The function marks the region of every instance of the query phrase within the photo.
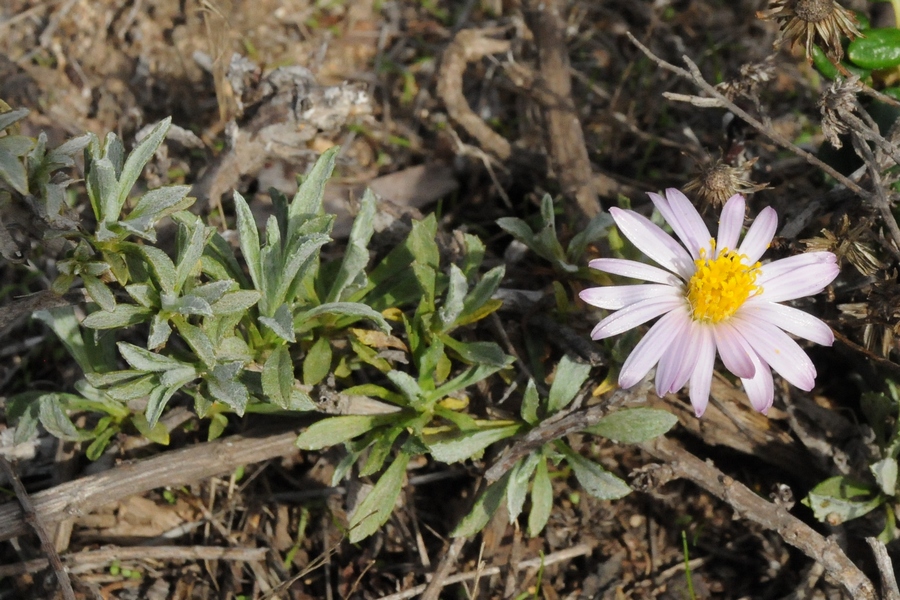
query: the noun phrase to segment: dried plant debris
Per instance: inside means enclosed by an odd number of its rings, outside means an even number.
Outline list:
[[[878,258],[872,245],[872,219],[866,217],[852,227],[849,216],[844,213],[835,232],[823,228],[819,237],[800,240],[806,245],[807,251],[829,251],[834,253],[841,262],[849,262],[862,275],[868,277],[883,269],[887,266]]]
[[[862,85],[858,77],[852,76],[845,79],[839,78],[824,90],[818,103],[822,116],[822,132],[825,137],[834,148],[839,149],[843,146],[840,136],[849,132],[853,124],[847,121],[858,121],[852,114],[858,109],[859,105],[856,95],[862,89]]]
[[[731,166],[721,157],[698,166],[699,173],[685,185],[685,192],[694,195],[702,204],[719,209],[733,196],[737,194],[750,194],[768,188],[767,184],[754,184],[750,178],[750,173],[758,158],[747,160],[738,166]]]
[[[813,62],[813,44],[821,45],[827,56],[837,63],[843,58],[844,52],[840,37],[845,36],[851,39],[861,37],[854,14],[833,0],[773,0],[767,10],[757,12],[757,17],[764,19],[773,19],[777,21],[781,29],[779,38],[777,43],[786,40],[792,45],[803,43],[808,62]]]

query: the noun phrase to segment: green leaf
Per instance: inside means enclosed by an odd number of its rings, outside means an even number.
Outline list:
[[[206,333],[199,327],[190,324],[182,317],[174,317],[173,322],[179,334],[188,344],[197,356],[207,367],[211,368],[216,363],[215,354],[215,349]]]
[[[175,273],[175,283],[174,288],[175,292],[180,291],[187,280],[194,273],[199,274],[200,270],[200,259],[202,255],[206,244],[212,234],[212,229],[199,224],[190,230],[190,239],[185,247],[181,249],[177,263]]]
[[[528,491],[528,485],[531,478],[539,461],[543,461],[542,455],[538,452],[531,452],[527,457],[518,461],[512,470],[509,486],[507,492],[507,505],[510,524],[514,523],[523,510]]]
[[[435,459],[449,464],[471,458],[481,454],[487,447],[496,442],[516,434],[520,428],[520,424],[516,424],[459,433],[453,437],[434,441],[424,440],[430,452]]]
[[[374,232],[376,204],[375,196],[368,188],[362,198],[359,212],[354,220],[342,262],[329,292],[326,298],[326,302],[336,302],[342,300],[367,284],[365,269],[369,261],[368,245]]]
[[[324,315],[330,315],[371,320],[382,332],[389,333],[391,329],[389,325],[382,315],[365,304],[354,302],[335,302],[322,304],[306,311],[299,312],[295,315],[293,329],[298,332],[303,332],[313,328],[307,324]],[[349,326],[350,322],[341,325]]]
[[[457,319],[463,311],[465,298],[468,287],[465,275],[455,264],[451,264],[449,282],[447,292],[445,298],[441,307],[438,311],[438,319],[441,332],[445,332],[450,330]]]
[[[125,286],[126,292],[139,304],[145,308],[158,308],[160,304],[159,294],[150,285],[144,284],[132,284]]]
[[[553,505],[553,491],[551,481],[548,474],[547,461],[542,458],[537,465],[532,491],[532,506],[529,514],[528,527],[529,536],[534,537],[538,536],[545,527],[551,513]]]
[[[177,387],[168,387],[160,385],[150,393],[147,406],[145,410],[145,415],[148,425],[151,429],[155,427],[165,407],[170,399],[179,388]]]
[[[144,415],[137,413],[131,417],[132,423],[140,434],[152,442],[165,446],[169,445],[169,432],[165,425],[157,422],[152,428]]]
[[[111,312],[115,310],[116,306],[115,298],[113,294],[106,285],[98,278],[92,275],[82,274],[82,279],[86,289],[91,298],[105,311]]]
[[[131,367],[139,371],[152,372],[161,372],[191,366],[189,364],[160,354],[154,353],[126,342],[118,342],[117,346],[122,356]]]
[[[349,526],[349,539],[351,543],[359,542],[375,532],[386,522],[392,512],[400,493],[409,459],[409,455],[401,452],[378,481],[367,496],[360,502],[356,509],[350,517]]]
[[[208,441],[212,441],[219,438],[225,430],[228,424],[228,419],[223,413],[216,413],[211,417],[207,440]]]
[[[393,370],[387,373],[388,378],[402,393],[407,400],[413,405],[420,403],[424,394],[424,392],[415,378],[402,371]]]
[[[62,400],[66,395],[52,393],[41,396],[39,402],[39,417],[41,425],[53,436],[68,441],[82,441],[94,438],[92,434],[78,429],[71,421],[61,406]]]
[[[266,290],[260,273],[261,269],[259,233],[251,211],[247,203],[238,191],[234,191],[234,199],[240,248],[246,262],[251,279],[256,290],[265,295]]]
[[[98,224],[102,225],[115,223],[119,216],[120,207],[117,203],[117,186],[115,169],[111,161],[106,158],[99,158],[91,161],[91,166],[86,179],[87,189],[96,213]]]
[[[587,363],[577,362],[565,354],[557,365],[555,377],[550,389],[547,407],[549,415],[564,409],[575,397],[582,386],[589,376],[592,366]]]
[[[595,497],[602,500],[612,500],[620,498],[630,493],[631,489],[623,480],[607,471],[596,463],[585,458],[571,449],[564,442],[556,442],[555,447],[564,454],[575,475],[579,482],[586,491]]]
[[[854,39],[847,48],[848,58],[855,64],[866,69],[887,69],[900,65],[900,29],[890,27],[870,29],[865,32],[865,36]]]
[[[155,247],[147,245],[131,246],[137,249],[138,253],[150,264],[151,268],[155,274],[162,292],[167,293],[174,294],[175,290],[176,270],[173,262],[163,251]]]
[[[387,431],[374,431],[370,434],[374,439],[365,462],[359,471],[359,477],[367,477],[381,470],[397,438],[406,428],[401,424],[388,428]]]
[[[483,529],[500,506],[506,495],[512,472],[508,471],[499,480],[488,486],[475,502],[470,513],[463,518],[451,533],[451,537],[471,537]]]
[[[153,225],[162,218],[177,211],[185,209],[193,203],[194,199],[186,196],[190,190],[190,186],[169,186],[149,191],[139,200],[127,218],[119,222],[124,228],[153,242],[157,241]]]
[[[0,177],[19,193],[26,196],[29,192],[28,187],[28,178],[26,168],[23,162],[7,149],[0,147]]]
[[[577,265],[582,259],[588,245],[595,243],[603,239],[614,222],[611,216],[608,212],[602,212],[592,218],[585,228],[571,239],[567,252],[567,259]]]
[[[461,359],[468,364],[481,364],[495,366],[502,368],[509,364],[509,358],[497,344],[493,342],[461,342],[454,339],[447,335],[443,335],[439,339],[448,347],[458,354]]]
[[[0,113],[0,130],[5,130],[15,123],[25,118],[30,113],[29,109],[21,108],[20,109],[8,110],[5,112]]]
[[[260,297],[260,293],[255,290],[238,290],[224,294],[218,301],[212,303],[210,307],[214,315],[224,315],[238,312],[242,313],[247,311],[259,301]]]
[[[105,311],[99,311],[89,314],[82,322],[83,326],[94,329],[112,329],[125,327],[146,321],[154,313],[151,309],[129,304],[119,304],[114,307],[113,311],[109,312]]]
[[[890,496],[894,496],[896,492],[898,473],[898,467],[897,460],[893,458],[885,458],[870,465],[870,469],[874,476],[879,486],[886,495]]]
[[[621,409],[605,417],[596,424],[586,429],[587,432],[602,436],[612,440],[624,443],[640,443],[652,439],[669,431],[678,421],[677,417],[665,410],[642,407],[635,408]]]
[[[117,426],[110,426],[101,432],[91,443],[86,450],[86,457],[91,461],[95,461],[100,458],[114,436],[118,434],[120,430]]]
[[[242,363],[236,361],[229,363],[216,365],[212,370],[207,381],[207,386],[210,393],[215,399],[224,403],[234,410],[239,416],[243,415],[249,400],[249,393],[245,385],[235,379],[243,367]]]
[[[457,319],[455,325],[459,326],[476,321],[475,317],[483,312],[483,308],[487,305],[498,288],[505,274],[505,267],[502,265],[492,269],[485,274],[482,278],[472,289],[465,299],[461,315]]]
[[[172,329],[166,317],[156,314],[151,320],[150,331],[147,344],[148,350],[155,350],[165,346],[171,334]]]
[[[289,222],[288,231],[289,239],[293,236],[303,222],[303,215],[317,215],[321,210],[325,184],[333,172],[336,156],[340,148],[335,146],[322,153],[310,173],[299,187],[289,206],[288,213]]]
[[[845,476],[837,476],[825,480],[813,488],[803,502],[812,509],[816,518],[821,521],[836,525],[862,516],[884,503],[885,498],[863,483],[857,482]]]
[[[286,256],[278,278],[278,285],[274,295],[270,300],[275,305],[294,300],[287,297],[288,290],[294,282],[295,278],[301,278],[306,268],[317,255],[320,248],[332,240],[329,236],[322,234],[313,234],[300,239],[297,246],[289,251]]]
[[[296,340],[293,323],[293,319],[287,304],[282,304],[277,309],[273,317],[268,317],[260,316],[259,321],[273,331],[278,337],[287,342],[294,343]]]
[[[158,383],[157,376],[153,374],[148,374],[128,381],[116,384],[109,387],[105,390],[110,397],[116,400],[125,402],[147,396]]]
[[[289,407],[292,392],[294,388],[294,367],[287,346],[282,345],[276,348],[266,360],[261,377],[263,392],[268,399],[279,406],[286,409]]]
[[[168,132],[171,122],[171,117],[167,117],[155,126],[151,131],[130,153],[122,168],[117,187],[117,202],[118,206],[116,213],[120,211],[132,189],[146,165],[156,152]]]
[[[47,310],[37,311],[32,316],[48,325],[63,343],[68,351],[85,373],[100,372],[114,369],[113,359],[105,354],[99,347],[85,342],[79,322],[75,315],[73,307],[69,306]]]
[[[494,365],[476,365],[465,370],[459,375],[446,383],[427,395],[427,401],[434,401],[447,396],[459,390],[474,384],[486,378],[501,368]],[[507,362],[507,366],[514,362],[514,358],[510,357]]]
[[[332,356],[332,350],[328,339],[320,336],[309,350],[303,362],[303,382],[307,385],[315,385],[322,381],[328,374],[331,370]]]
[[[521,416],[529,425],[535,425],[539,420],[537,412],[540,399],[535,383],[533,379],[529,379],[526,389],[523,395],[523,399],[521,409]]]
[[[296,444],[299,448],[306,450],[317,450],[339,444],[352,439],[386,423],[390,422],[394,417],[390,415],[346,415],[328,418],[313,424],[298,437]]]

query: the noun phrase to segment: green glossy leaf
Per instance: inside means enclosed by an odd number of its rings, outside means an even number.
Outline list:
[[[94,329],[112,329],[130,326],[148,320],[153,313],[150,309],[139,306],[127,304],[120,304],[115,306],[112,311],[99,311],[89,314],[82,322],[83,326]]]
[[[900,29],[891,27],[870,29],[865,32],[865,37],[856,38],[848,45],[847,54],[850,61],[859,66],[868,69],[886,69],[900,65]]]
[[[450,438],[440,439],[432,441],[428,439],[424,440],[432,456],[437,460],[448,464],[480,456],[487,447],[494,443],[514,435],[520,430],[520,424],[494,427],[472,431],[462,432]]]
[[[537,464],[532,491],[532,505],[528,521],[528,532],[530,537],[537,537],[544,528],[549,519],[553,505],[553,491],[551,481],[548,474],[547,461],[542,458]]]
[[[395,417],[388,415],[348,415],[328,418],[313,424],[298,437],[296,444],[299,448],[306,450],[316,450],[336,445],[352,439],[392,420]]]
[[[678,421],[677,417],[665,410],[642,407],[621,409],[605,417],[595,425],[586,429],[587,432],[602,436],[612,440],[624,443],[640,443],[652,439],[669,431]]]
[[[400,493],[409,459],[409,455],[401,452],[378,481],[367,496],[360,502],[356,509],[350,517],[349,526],[349,539],[351,543],[359,542],[375,532],[386,522],[392,512]]]
[[[568,355],[564,355],[558,364],[553,382],[550,389],[547,406],[548,414],[556,413],[570,404],[582,386],[589,376],[591,369],[591,364],[579,362],[571,359]]]

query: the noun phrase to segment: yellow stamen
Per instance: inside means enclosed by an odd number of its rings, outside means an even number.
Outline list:
[[[726,248],[717,253],[715,249],[715,241],[712,239],[712,258],[708,258],[705,248],[700,250],[700,258],[695,260],[696,272],[688,282],[687,297],[692,309],[692,318],[697,321],[717,323],[732,316],[749,297],[763,291],[754,283],[759,273],[760,262],[748,266],[742,262],[747,257]]]

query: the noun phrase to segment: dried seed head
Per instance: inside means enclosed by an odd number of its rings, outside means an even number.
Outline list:
[[[838,149],[843,146],[839,136],[849,131],[848,116],[853,114],[858,105],[856,95],[862,88],[859,78],[855,75],[845,79],[838,78],[824,90],[818,102],[822,117],[822,130],[823,134],[832,146]]]
[[[691,193],[705,204],[720,207],[735,194],[749,194],[768,188],[767,184],[754,184],[749,178],[749,172],[757,159],[752,159],[737,167],[730,166],[720,158],[708,164],[699,166],[699,175],[686,184],[684,189],[685,193]]]
[[[849,321],[851,325],[862,325],[863,341],[866,348],[870,350],[877,348],[883,357],[888,357],[892,350],[896,349],[895,339],[900,335],[900,307],[897,303],[897,299],[900,295],[900,285],[897,281],[897,272],[895,271],[883,280],[876,281],[869,291],[866,301],[837,305],[844,319]]]
[[[741,66],[740,71],[740,77],[734,80],[722,82],[716,86],[719,91],[731,100],[739,96],[749,96],[754,95],[759,84],[771,81],[774,77],[775,72],[774,57],[770,56],[765,61],[756,63],[747,63]]]
[[[821,45],[826,55],[837,64],[843,57],[843,50],[840,39],[842,35],[852,39],[863,36],[857,28],[855,15],[833,0],[772,0],[767,10],[757,12],[757,17],[763,19],[776,19],[781,29],[778,41],[789,40],[792,46],[802,41],[808,61],[812,62],[812,47],[814,43]]]
[[[822,229],[820,237],[801,240],[806,246],[808,251],[829,251],[835,254],[840,262],[846,261],[853,265],[861,275],[868,277],[873,275],[887,266],[877,258],[871,245],[861,238],[865,236],[871,232],[871,223],[867,218],[851,230],[850,218],[845,214],[842,218],[840,226],[836,232]]]

